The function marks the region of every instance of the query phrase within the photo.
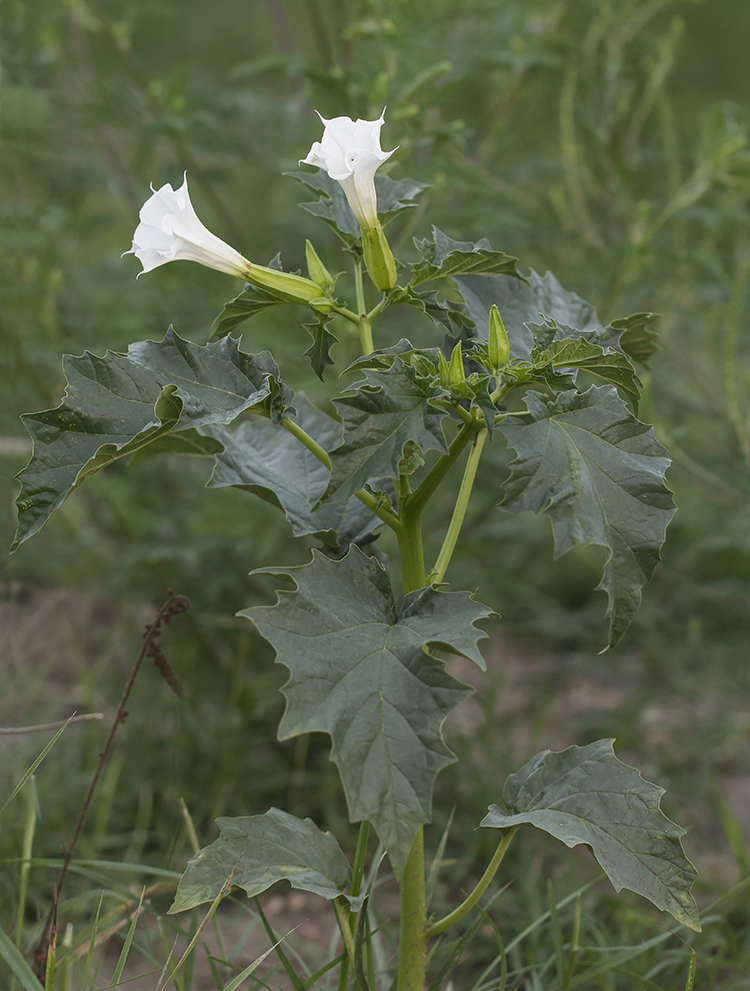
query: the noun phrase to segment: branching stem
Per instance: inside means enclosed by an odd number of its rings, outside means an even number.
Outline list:
[[[296,438],[322,463],[331,471],[331,462],[328,453],[295,421],[288,417],[286,417],[280,421],[280,425]],[[386,507],[381,506],[377,498],[362,488],[356,494],[357,498],[379,518],[398,534],[402,528],[402,524],[397,515]]]
[[[444,478],[471,439],[477,434],[482,427],[480,422],[472,420],[472,422],[464,424],[449,446],[448,452],[439,458],[425,476],[418,487],[408,498],[407,507],[411,512],[420,512],[437,489]]]
[[[438,935],[459,921],[476,905],[494,877],[515,834],[520,826],[515,826],[505,832],[484,874],[473,890],[461,904],[451,913],[428,927],[425,934],[426,940]]]
[[[449,526],[441,549],[432,572],[429,577],[430,582],[438,583],[442,581],[449,565],[458,540],[468,506],[477,470],[483,447],[488,435],[487,428],[481,428],[475,436]]]

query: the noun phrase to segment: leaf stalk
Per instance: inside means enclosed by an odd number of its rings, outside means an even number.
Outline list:
[[[485,872],[473,890],[461,904],[455,910],[431,925],[426,929],[425,938],[429,939],[440,934],[463,918],[477,903],[488,887],[495,875],[515,834],[520,827],[516,826],[505,832]]]
[[[282,427],[297,439],[322,463],[331,471],[331,461],[327,452],[295,421],[288,417],[286,417],[280,421]],[[398,534],[402,529],[402,524],[398,517],[385,506],[381,506],[377,498],[362,488],[356,494],[357,498],[377,516]]]

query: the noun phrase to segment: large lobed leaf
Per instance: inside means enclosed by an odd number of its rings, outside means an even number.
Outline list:
[[[528,823],[548,832],[569,846],[588,844],[617,891],[627,888],[647,898],[660,909],[670,912],[677,921],[697,931],[701,928],[696,904],[689,891],[698,873],[684,854],[680,840],[685,831],[668,819],[659,808],[664,789],[642,779],[638,770],[620,762],[613,753],[613,740],[601,740],[584,747],[573,746],[560,753],[545,751],[532,758],[520,771],[508,777],[503,788],[504,810],[493,804],[480,826],[485,827],[508,828]]]
[[[204,429],[219,446],[219,453],[215,453],[215,466],[208,487],[235,486],[252,492],[283,509],[296,536],[313,535],[330,545],[345,549],[351,542],[365,540],[382,522],[354,496],[345,503],[330,500],[316,505],[328,485],[329,471],[300,441],[285,430],[262,418],[253,418],[232,429],[213,426]],[[295,397],[295,421],[327,452],[341,444],[343,429],[341,424],[312,405],[302,393]],[[388,487],[383,481],[379,487]]]
[[[552,525],[556,558],[575,545],[599,544],[608,550],[600,586],[608,594],[609,646],[617,644],[640,605],[641,589],[650,578],[659,559],[667,525],[674,511],[671,494],[663,481],[669,458],[654,437],[653,429],[635,419],[611,386],[593,387],[583,394],[570,390],[551,399],[533,391],[526,394],[529,416],[508,416],[497,426],[516,453],[502,508],[512,513],[527,510],[548,515]]]
[[[342,561],[333,561],[316,552],[309,566],[255,572],[293,581],[295,591],[280,591],[278,604],[242,610],[277,651],[277,662],[287,666],[291,675],[283,690],[288,703],[278,731],[280,740],[315,731],[327,733],[332,739],[331,759],[338,765],[352,821],[369,820],[375,826],[399,878],[418,826],[430,820],[432,791],[436,774],[454,758],[441,737],[443,719],[471,690],[447,673],[444,664],[425,649],[429,646],[444,648],[484,665],[476,643],[484,635],[472,624],[492,614],[467,593],[447,593],[430,587],[411,593],[397,606],[386,569],[354,547]]]
[[[413,270],[410,287],[433,279],[459,275],[467,273],[500,274],[522,278],[517,270],[517,258],[492,249],[489,241],[485,238],[475,243],[455,241],[433,226],[431,237],[421,240],[413,239],[420,254],[420,260],[412,266]]]
[[[384,477],[397,478],[406,443],[415,442],[422,451],[446,449],[441,422],[446,413],[431,403],[446,393],[433,383],[434,376],[421,379],[414,367],[395,357],[389,368],[365,370],[365,377],[334,402],[344,422],[344,438],[342,444],[331,452],[332,471],[325,498],[334,496],[337,501],[348,500],[370,480]]]
[[[125,355],[108,352],[102,358],[87,352],[81,357],[67,356],[63,362],[68,385],[63,403],[58,408],[22,417],[34,441],[33,457],[18,477],[22,485],[18,500],[18,528],[12,549],[38,531],[73,490],[92,475],[119,458],[135,452],[170,433],[230,421],[247,409],[279,419],[291,400],[292,392],[280,383],[277,366],[268,351],[253,356],[240,351],[237,342],[229,338],[202,347],[182,339],[170,328],[162,342],[146,341],[132,344]]]
[[[320,830],[309,818],[303,820],[273,807],[266,814],[246,817],[219,817],[220,836],[216,841],[193,856],[180,880],[169,915],[215,900],[233,871],[232,884],[242,889],[251,897],[260,894],[277,881],[287,879],[294,888],[312,892],[328,900],[336,899],[349,882],[351,871],[347,860],[332,834]]]

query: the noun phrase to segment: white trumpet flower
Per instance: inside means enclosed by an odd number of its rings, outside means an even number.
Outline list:
[[[225,273],[248,279],[251,263],[233,248],[208,230],[197,216],[191,202],[185,173],[183,185],[175,191],[169,182],[154,192],[139,211],[140,222],[134,234],[132,247],[128,253],[134,253],[144,268],[141,274],[174,260],[191,260]]]
[[[272,293],[285,301],[308,305],[317,311],[327,313],[331,308],[331,303],[317,284],[302,277],[251,263],[233,248],[208,230],[197,216],[190,200],[186,175],[183,184],[177,191],[168,183],[154,192],[139,211],[140,222],[135,232],[131,249],[127,252],[135,255],[143,266],[142,274],[174,260],[191,260],[213,269],[241,278]]]
[[[374,181],[375,172],[395,151],[383,152],[380,146],[380,133],[384,120],[384,111],[378,120],[372,121],[358,119],[354,122],[350,117],[342,116],[327,120],[318,114],[325,128],[321,142],[314,142],[306,158],[301,163],[312,165],[325,170],[331,178],[340,183],[351,208],[362,228],[374,228],[377,224],[377,202]]]

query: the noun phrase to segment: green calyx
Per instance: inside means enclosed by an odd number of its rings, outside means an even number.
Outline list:
[[[251,264],[245,275],[248,281],[255,285],[267,290],[283,300],[310,306],[322,313],[330,312],[332,305],[331,301],[324,296],[320,285],[304,277],[257,265]]]
[[[378,290],[383,291],[390,289],[396,284],[397,274],[395,260],[380,222],[376,221],[372,227],[361,227],[363,252],[365,265],[372,280]]]

